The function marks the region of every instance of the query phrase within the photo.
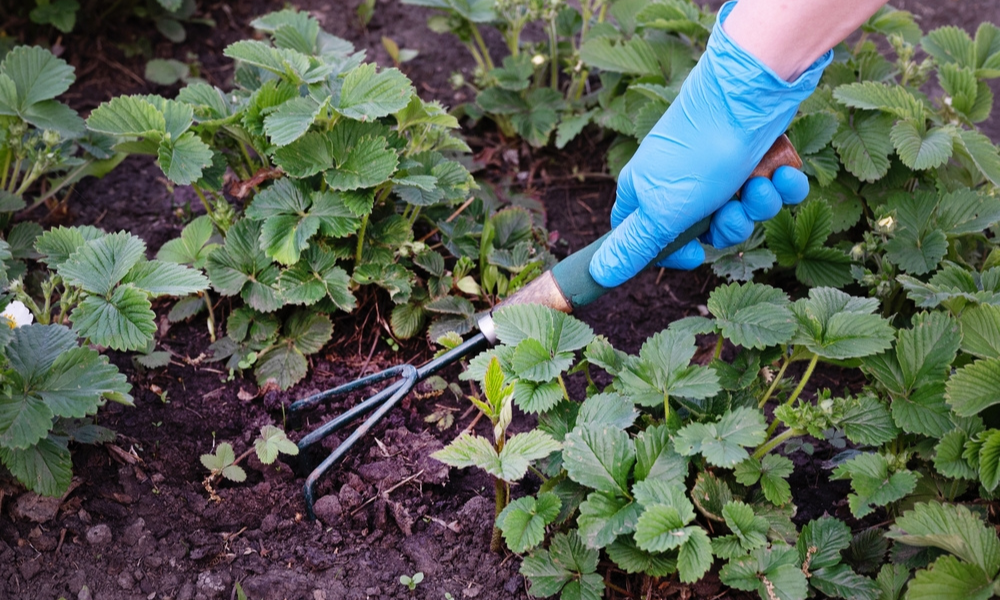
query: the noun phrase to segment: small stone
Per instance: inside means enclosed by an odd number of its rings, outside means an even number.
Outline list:
[[[11,515],[16,519],[29,520],[38,523],[44,523],[56,517],[62,498],[41,496],[33,492],[28,492],[18,497],[11,509]]]
[[[365,594],[368,596],[373,596],[378,597],[381,595],[381,591],[379,587],[369,587],[365,589]]]
[[[126,590],[130,590],[134,587],[135,581],[131,573],[127,571],[122,571],[119,575],[117,579],[117,583],[121,588]]]
[[[27,561],[22,564],[19,569],[22,576],[25,580],[30,580],[37,575],[41,568],[41,566],[37,560],[30,560],[32,561]]]
[[[198,575],[196,587],[199,593],[204,595],[208,598],[216,598],[226,591],[226,585],[221,575],[217,573],[209,572],[203,572]]]
[[[145,534],[145,519],[139,518],[123,532],[122,542],[129,546],[134,546],[139,543],[139,542]]]
[[[277,528],[280,519],[278,515],[274,513],[270,513],[263,518],[261,525],[261,531],[265,533],[270,533],[274,532]]]
[[[523,588],[523,576],[519,575],[513,575],[505,584],[504,589],[508,594],[513,595]]]
[[[342,513],[342,507],[338,496],[331,494],[321,497],[314,505],[314,511],[319,520],[328,525],[333,525],[339,518]]]
[[[68,582],[70,592],[74,594],[79,594],[86,585],[86,573],[82,568],[73,573]]]
[[[342,506],[343,510],[350,511],[360,505],[363,501],[358,491],[348,484],[344,484],[339,491],[339,499]]]
[[[476,584],[472,584],[471,586],[464,588],[462,592],[462,596],[466,598],[474,598],[478,597],[482,590],[482,586]]]
[[[112,540],[112,536],[110,528],[107,524],[102,523],[89,528],[86,533],[86,537],[89,544],[93,546],[101,546],[109,544]]]
[[[77,596],[77,600],[93,600],[92,594],[87,586],[83,586],[79,592]]]
[[[186,582],[181,588],[177,596],[177,600],[193,600],[195,595],[195,586],[190,582]]]

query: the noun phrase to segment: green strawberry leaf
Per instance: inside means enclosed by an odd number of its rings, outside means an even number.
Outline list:
[[[122,280],[122,284],[130,284],[146,293],[151,297],[167,295],[172,296],[183,296],[196,293],[205,290],[208,286],[208,280],[197,270],[175,263],[156,260],[150,261],[142,260],[129,271]]]
[[[955,557],[946,555],[940,557],[926,569],[918,571],[908,587],[906,598],[910,600],[987,600],[994,597],[994,581],[977,565],[959,561]]]
[[[636,502],[612,493],[595,491],[588,495],[586,500],[580,504],[577,520],[578,534],[587,547],[597,549],[603,548],[611,543],[620,535],[634,532],[641,508]]]
[[[707,304],[709,310],[716,318],[716,322],[725,337],[734,343],[746,347],[759,349],[787,342],[795,331],[794,317],[787,307],[789,298],[778,289],[765,285],[753,283],[740,284],[733,283],[718,287],[710,295]]]
[[[953,554],[963,561],[976,565],[991,579],[995,578],[1000,568],[1000,541],[992,527],[984,524],[981,518],[962,505],[945,504],[929,502],[915,504],[912,510],[904,512],[891,527],[886,537],[910,546],[939,548]]]
[[[641,573],[656,577],[664,577],[676,571],[677,565],[677,559],[661,553],[651,553],[640,549],[629,536],[621,536],[605,549],[610,559],[620,568],[629,573]]]
[[[94,343],[117,350],[141,350],[151,341],[157,330],[150,301],[146,292],[126,283],[115,288],[108,297],[93,295],[88,296],[71,312],[70,317],[74,329],[78,334]]]
[[[742,407],[725,413],[716,423],[690,423],[677,432],[674,442],[676,451],[681,455],[688,456],[702,454],[709,463],[718,466],[730,468],[748,458],[749,454],[744,447],[751,447],[762,443],[766,436],[766,424],[762,415],[758,410]]]
[[[368,63],[351,70],[344,78],[339,100],[333,108],[339,113],[349,118],[364,121],[369,121],[380,118],[404,109],[409,104],[413,89],[408,78],[397,69],[385,69],[376,74],[376,64]]]
[[[220,246],[210,242],[214,232],[214,227],[210,218],[206,214],[196,218],[184,227],[179,238],[166,242],[157,253],[157,260],[192,266],[196,268],[204,268],[209,254]]]
[[[694,335],[667,329],[647,339],[640,350],[639,357],[628,357],[623,368],[617,375],[623,391],[637,404],[643,406],[660,406],[670,397],[701,399],[712,397],[720,391],[718,376],[713,369],[689,364],[697,348]]]
[[[739,501],[733,501],[726,504],[721,511],[729,529],[735,534],[744,550],[748,551],[763,546],[767,543],[766,535],[770,527],[767,520],[754,514],[753,508]]]
[[[272,464],[277,458],[279,453],[291,455],[297,455],[299,452],[298,446],[293,442],[288,439],[284,431],[279,428],[272,425],[261,426],[260,437],[254,441],[254,447],[259,460],[264,464]]]
[[[147,137],[159,140],[167,130],[166,121],[163,113],[159,110],[143,96],[118,96],[96,108],[87,120],[87,126],[90,130],[115,136],[130,136]]]
[[[24,449],[16,449],[0,445],[0,460],[11,473],[29,489],[41,495],[60,498],[67,490],[72,479],[72,461],[70,453],[66,445],[51,438],[44,438],[36,444]]]
[[[983,410],[1000,402],[1000,400],[994,392],[1000,384],[1000,359],[982,359],[960,368],[951,377],[947,382],[945,396],[949,405],[957,415],[965,417],[976,415]]]
[[[839,465],[834,471],[831,479],[849,479],[854,493],[848,495],[849,505],[853,516],[861,518],[873,512],[875,507],[883,506],[901,499],[913,492],[920,474],[905,469],[889,474],[889,465],[883,456],[876,454],[861,454],[850,460]]]
[[[878,307],[877,299],[856,298],[834,288],[814,288],[809,291],[809,297],[796,301],[791,307],[799,323],[799,328],[792,341],[805,347],[821,357],[838,360],[862,357],[878,353],[889,348],[892,342],[893,330],[889,323],[880,316],[872,314]]]
[[[537,498],[529,496],[513,501],[497,516],[496,523],[503,533],[504,538],[510,550],[518,554],[523,553],[537,546],[544,539],[545,527],[554,521],[558,515],[561,504],[559,497],[552,493],[540,493]]]
[[[562,596],[568,599],[591,600],[600,600],[604,592],[604,580],[596,572],[600,551],[588,549],[574,532],[555,534],[548,550],[541,550],[531,554],[523,560],[520,571],[531,583],[530,594],[537,597],[551,596],[562,592]]]
[[[98,239],[91,241],[80,247],[61,265],[57,267],[57,272],[69,282],[94,294],[107,295],[144,256],[146,245],[140,238],[125,232],[120,232],[106,235]]]
[[[890,164],[889,157],[894,149],[889,134],[894,122],[894,116],[878,112],[857,112],[852,122],[842,122],[840,130],[834,137],[832,141],[834,147],[837,151],[845,168],[852,174],[863,181],[872,182],[879,180],[888,172]],[[908,101],[900,97],[905,103],[899,110],[909,110]],[[866,82],[881,88],[881,84]],[[839,86],[838,91],[844,88],[849,86]],[[863,101],[859,97],[858,104]]]
[[[580,425],[565,437],[563,451],[563,461],[571,479],[579,483],[600,491],[627,495],[627,478],[636,459],[635,446],[627,433],[623,430],[599,426]]]
[[[688,459],[675,452],[670,441],[670,432],[666,425],[654,425],[637,434],[634,439],[634,444],[636,448],[635,481],[640,482],[646,480],[656,480],[668,483],[682,483],[688,474]]]
[[[18,46],[7,53],[0,65],[0,73],[9,77],[16,91],[16,109],[23,110],[37,103],[52,99],[67,91],[75,79],[74,68],[47,50],[38,46]]]

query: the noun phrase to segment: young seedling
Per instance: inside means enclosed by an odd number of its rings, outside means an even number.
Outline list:
[[[417,585],[421,583],[424,578],[424,574],[421,572],[416,572],[413,576],[401,575],[399,579],[400,583],[408,588],[411,593],[416,590]]]
[[[298,455],[298,446],[289,439],[284,431],[277,427],[270,425],[266,425],[261,428],[260,436],[254,441],[254,445],[237,457],[231,444],[224,442],[218,444],[214,453],[201,455],[200,459],[203,465],[211,472],[202,483],[214,501],[221,501],[214,489],[214,485],[222,478],[239,483],[246,480],[246,472],[238,465],[255,451],[259,460],[266,465],[273,464],[279,454]]]
[[[530,461],[541,459],[560,449],[561,445],[548,434],[539,430],[516,435],[507,441],[506,432],[512,418],[514,384],[506,384],[505,377],[498,358],[494,356],[487,367],[483,384],[484,400],[469,395],[469,400],[490,420],[493,427],[493,441],[465,432],[445,448],[431,456],[453,467],[479,466],[494,477],[495,493],[495,514],[499,516],[509,502],[510,483],[521,479],[527,472]],[[493,551],[498,552],[502,549],[502,531],[495,526],[490,546]]]

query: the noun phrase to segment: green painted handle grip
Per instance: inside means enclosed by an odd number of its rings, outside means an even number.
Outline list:
[[[610,290],[597,283],[590,274],[589,267],[592,258],[610,234],[609,232],[584,248],[568,256],[553,267],[551,271],[561,291],[574,309],[589,304]],[[677,237],[674,241],[665,247],[657,257],[650,262],[649,267],[654,265],[676,251],[708,230],[712,219],[711,215],[697,223]]]

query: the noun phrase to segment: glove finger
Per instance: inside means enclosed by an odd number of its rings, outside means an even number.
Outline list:
[[[631,214],[638,208],[638,198],[632,181],[630,163],[622,169],[619,177],[616,192],[616,198],[611,213],[611,224],[612,228],[616,228]]]
[[[641,210],[637,210],[625,218],[612,232],[595,254],[590,264],[589,270],[596,282],[607,288],[616,287],[632,277],[648,265],[656,256],[673,238],[663,239],[660,227]]]
[[[764,177],[754,177],[745,184],[740,199],[744,211],[749,218],[757,222],[769,220],[779,212],[782,206],[783,199],[771,180]]]
[[[807,176],[801,171],[789,166],[781,166],[776,170],[772,176],[771,181],[785,204],[799,204],[808,196],[809,190],[809,181]]]
[[[661,261],[656,266],[679,270],[691,270],[696,268],[702,264],[705,260],[705,253],[701,244],[697,240],[693,240]]]
[[[727,203],[714,214],[706,242],[718,248],[725,248],[745,241],[752,233],[754,229],[754,223],[744,210],[741,202],[733,200]]]

